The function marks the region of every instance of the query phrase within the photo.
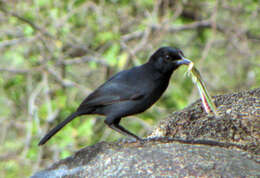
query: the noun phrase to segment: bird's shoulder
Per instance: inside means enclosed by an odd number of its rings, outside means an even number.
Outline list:
[[[142,68],[139,66],[138,66],[130,69],[121,71],[116,74],[109,79],[96,90],[98,92],[102,92],[103,94],[108,93],[106,94],[120,95],[120,96],[125,94],[122,93],[133,93],[137,92],[141,89],[140,84],[142,84],[141,80],[143,80],[142,73]]]

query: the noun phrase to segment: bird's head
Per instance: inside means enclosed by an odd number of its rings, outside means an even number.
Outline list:
[[[183,53],[180,49],[169,47],[161,47],[151,56],[149,62],[153,63],[156,68],[158,68],[158,69],[166,72],[175,70],[176,69],[180,66],[183,65],[188,65],[192,62],[191,61],[185,58]]]

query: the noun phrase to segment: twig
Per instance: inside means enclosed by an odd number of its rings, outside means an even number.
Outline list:
[[[0,68],[0,72],[7,72],[15,74],[25,74],[37,72],[42,71],[44,67],[43,65],[39,66],[38,66],[31,69],[24,69],[8,68]]]
[[[151,28],[146,28],[146,31],[145,29],[144,34],[141,40],[136,46],[133,50],[133,52],[132,50],[133,54],[135,54],[139,52],[140,50],[144,48],[147,43],[149,35],[151,34]]]
[[[0,142],[1,146],[4,142],[6,138],[7,132],[9,129],[10,125],[11,124],[6,121],[8,119],[6,118],[1,118],[1,123],[0,121],[1,128],[0,126],[1,130]]]
[[[25,23],[29,25],[34,29],[37,31],[41,32],[42,34],[47,36],[51,38],[54,38],[51,34],[46,31],[47,30],[40,27],[34,23],[27,19],[21,16],[14,12],[7,11],[4,7],[0,6],[0,11],[4,12],[5,14],[10,15]]]
[[[44,86],[44,84],[43,79],[35,88],[31,93],[28,100],[28,109],[27,130],[26,138],[22,155],[23,159],[24,158],[28,152],[30,143],[31,143],[32,136],[33,118],[35,115],[39,115],[37,113],[36,100]]]
[[[20,69],[8,68],[0,68],[0,72],[8,72],[16,74],[26,74],[30,72],[31,70],[24,69]]]
[[[17,45],[17,44],[26,42],[31,41],[35,39],[35,37],[28,38],[24,37],[19,38],[10,40],[8,40],[4,41],[0,43],[0,49],[3,48],[9,47],[10,46]]]
[[[202,21],[198,21],[188,24],[187,24],[180,26],[169,26],[166,30],[166,32],[171,33],[182,31],[189,30],[193,30],[199,28],[210,28],[211,26],[212,25],[210,20],[200,20]],[[137,31],[123,36],[122,39],[125,42],[138,38],[141,38],[144,34],[146,32],[142,31]],[[160,24],[158,26],[158,24],[156,25],[151,25],[150,28],[152,32],[159,30],[162,28]]]
[[[202,53],[202,59],[201,57],[200,63],[201,63],[205,60],[208,55],[209,51],[210,50],[215,39],[216,33],[217,24],[216,21],[217,14],[218,4],[218,0],[216,0],[216,4],[214,8],[214,10],[211,16],[210,20],[212,31],[212,35],[211,37],[207,42]]]
[[[45,86],[43,90],[44,90],[44,93],[45,97],[44,97],[46,101],[45,102],[47,106],[47,119],[45,119],[49,122],[52,122],[57,116],[59,112],[59,110],[57,109],[54,111],[53,111],[51,103],[50,93],[49,88],[48,75],[45,71],[43,74],[43,78],[44,86]]]
[[[76,87],[80,89],[82,89],[80,90],[84,93],[82,94],[88,95],[91,91],[91,90],[77,83],[67,79],[63,79],[60,74],[57,73],[54,69],[49,66],[47,66],[46,69],[49,74],[54,77],[54,79],[64,87]]]
[[[105,60],[101,59],[97,59],[93,57],[87,56],[83,56],[83,57],[71,59],[62,60],[58,60],[57,64],[59,65],[61,64],[66,65],[79,64],[87,62],[91,62],[89,61],[93,62],[104,65],[104,66],[108,66],[108,64]]]
[[[73,82],[68,80],[64,80],[54,69],[48,66],[47,65],[46,69],[49,73],[50,74],[54,77],[56,81],[60,83],[63,87],[71,87],[77,85]]]

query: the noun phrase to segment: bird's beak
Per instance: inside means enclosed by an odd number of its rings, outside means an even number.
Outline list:
[[[187,65],[188,65],[192,62],[190,60],[183,57],[182,58],[182,59],[177,61],[178,66],[179,65],[184,65],[182,64]]]

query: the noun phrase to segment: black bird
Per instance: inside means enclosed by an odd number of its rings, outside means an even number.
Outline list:
[[[66,119],[51,130],[40,140],[39,145],[43,145],[54,135],[68,123],[78,116],[90,114],[97,114],[106,116],[105,123],[112,129],[124,135],[132,137],[138,140],[142,139],[130,132],[120,125],[119,124],[122,117],[137,114],[143,112],[154,104],[162,95],[168,86],[171,75],[178,67],[184,64],[188,65],[191,61],[184,58],[184,54],[180,49],[168,47],[161,47],[151,56],[148,62],[140,66],[134,67],[130,69],[122,71],[116,74],[90,94],[80,105],[76,111],[66,118]]]

